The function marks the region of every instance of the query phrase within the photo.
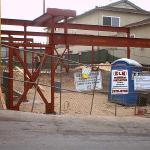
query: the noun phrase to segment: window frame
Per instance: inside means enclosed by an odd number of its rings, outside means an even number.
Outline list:
[[[7,58],[8,58],[9,53],[8,55],[8,49],[3,47],[1,47],[1,52],[0,50],[1,55],[0,53],[2,59]]]
[[[116,27],[120,27],[120,19],[121,21],[120,17],[114,16],[102,16],[102,22],[103,26],[109,26]],[[105,25],[103,24],[104,20],[103,22],[104,17],[110,17],[111,19],[111,25]],[[119,26],[112,26],[112,18],[118,18],[119,20]]]

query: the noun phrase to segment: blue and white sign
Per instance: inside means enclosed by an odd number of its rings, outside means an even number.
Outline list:
[[[150,90],[150,75],[146,75],[142,74],[144,75],[135,75],[134,78],[134,89],[137,90]]]
[[[90,73],[88,78],[82,78],[82,73],[80,72],[76,72],[74,75],[74,81],[75,87],[77,91],[91,91],[95,89],[95,90],[99,90],[102,89],[102,78],[100,70],[99,72],[92,72]]]

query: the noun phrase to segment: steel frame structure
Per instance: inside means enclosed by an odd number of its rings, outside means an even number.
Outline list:
[[[54,106],[54,93],[55,93],[54,89],[55,73],[56,65],[53,58],[53,56],[51,60],[51,103],[48,102],[38,85],[35,82],[40,74],[40,69],[44,64],[48,56],[49,55],[54,56],[54,52],[62,58],[66,51],[69,59],[69,45],[77,45],[92,46],[92,53],[91,64],[94,60],[93,53],[94,55],[94,46],[104,46],[123,47],[127,47],[127,58],[130,58],[130,47],[137,47],[150,48],[150,39],[130,38],[130,28],[121,27],[101,26],[97,25],[75,24],[68,23],[68,18],[77,16],[75,10],[67,10],[52,8],[48,8],[46,13],[32,21],[26,20],[10,19],[2,18],[0,22],[4,25],[8,25],[23,26],[25,31],[0,30],[2,35],[6,35],[9,37],[2,37],[2,44],[9,45],[9,62],[8,66],[9,72],[9,87],[8,91],[9,95],[9,109],[15,110],[19,110],[20,105],[26,98],[26,96],[30,88],[34,86],[37,90],[42,99],[45,104],[45,113],[55,113]],[[24,81],[30,81],[30,83],[26,82],[24,84],[24,91],[16,105],[14,105],[13,100],[13,57],[16,57],[18,59],[24,70]],[[44,54],[41,61],[40,67],[36,70],[30,73],[27,66],[27,55],[26,49],[30,47],[41,47],[45,49]],[[70,34],[68,33],[68,29],[72,29],[89,30],[98,31],[121,32],[126,33],[128,37],[121,37],[99,36],[90,35]],[[33,40],[31,38],[27,38],[27,36],[43,36],[49,38],[49,43],[47,44],[33,43]],[[51,29],[51,33],[45,32],[31,32],[27,31],[27,26],[43,27],[47,27]],[[65,45],[65,48],[61,56],[54,46],[61,44]],[[18,51],[15,47],[18,48],[20,47],[24,47],[24,59],[22,59]],[[64,33],[55,33],[55,28],[60,28],[64,29]],[[21,38],[12,38],[16,35],[24,36]],[[15,41],[22,41],[21,43],[13,42]],[[69,71],[69,64],[66,70]],[[65,22],[59,22],[63,20]]]

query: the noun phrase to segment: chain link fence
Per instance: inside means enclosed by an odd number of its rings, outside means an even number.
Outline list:
[[[58,65],[55,72],[55,107],[54,107],[56,114],[69,114],[73,115],[77,114],[86,115],[111,116],[132,116],[136,115],[145,116],[149,116],[150,112],[150,105],[149,92],[139,92],[135,91],[138,97],[137,103],[132,106],[125,105],[114,102],[108,100],[108,96],[110,92],[110,83],[111,65],[109,62],[96,64],[92,66],[95,73],[100,72],[101,76],[102,88],[100,89],[96,89],[97,83],[97,76],[94,77],[92,83],[93,81],[92,87],[90,91],[78,90],[75,85],[75,73],[80,72],[82,75],[82,69],[86,66],[91,67],[91,65],[82,64],[77,61],[67,60],[65,58],[61,58],[53,55],[55,61],[55,65]],[[9,79],[8,74],[8,61],[3,64],[3,73],[1,77],[2,81],[3,92],[5,96],[6,105],[8,105],[9,100],[8,89],[8,80],[14,80],[13,81],[13,92],[14,104],[16,104],[19,100],[24,91],[24,86],[31,83],[29,79],[28,75],[24,76],[24,69],[15,56],[13,59],[13,78]],[[39,75],[33,83],[39,86],[40,90],[49,103],[51,103],[51,62],[52,56],[49,55],[44,65],[40,69]],[[45,113],[45,104],[41,97],[35,85],[31,88],[30,88],[26,96],[25,100],[21,103],[20,108],[21,111],[27,111],[39,113]],[[28,70],[32,75],[36,69],[35,64],[34,58],[33,56],[40,53],[41,60],[44,55],[44,53],[40,51],[34,51],[26,50]],[[16,49],[21,52],[19,53],[23,59],[23,53],[20,49]],[[67,67],[69,67],[69,72],[65,72]],[[86,78],[84,81],[86,82]]]

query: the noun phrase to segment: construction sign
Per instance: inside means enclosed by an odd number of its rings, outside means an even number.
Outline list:
[[[111,83],[112,81],[111,88],[111,94],[128,94],[129,87],[128,78],[128,70],[112,70],[112,74],[111,78],[112,76]]]
[[[77,91],[87,91],[98,90],[102,89],[102,78],[101,73],[100,71],[96,72],[92,71],[89,75],[89,77],[87,78],[82,78],[82,73],[80,72],[76,72],[74,75],[74,79],[75,87]]]
[[[150,74],[146,74],[138,73],[134,76],[134,89],[137,90],[150,90]]]

